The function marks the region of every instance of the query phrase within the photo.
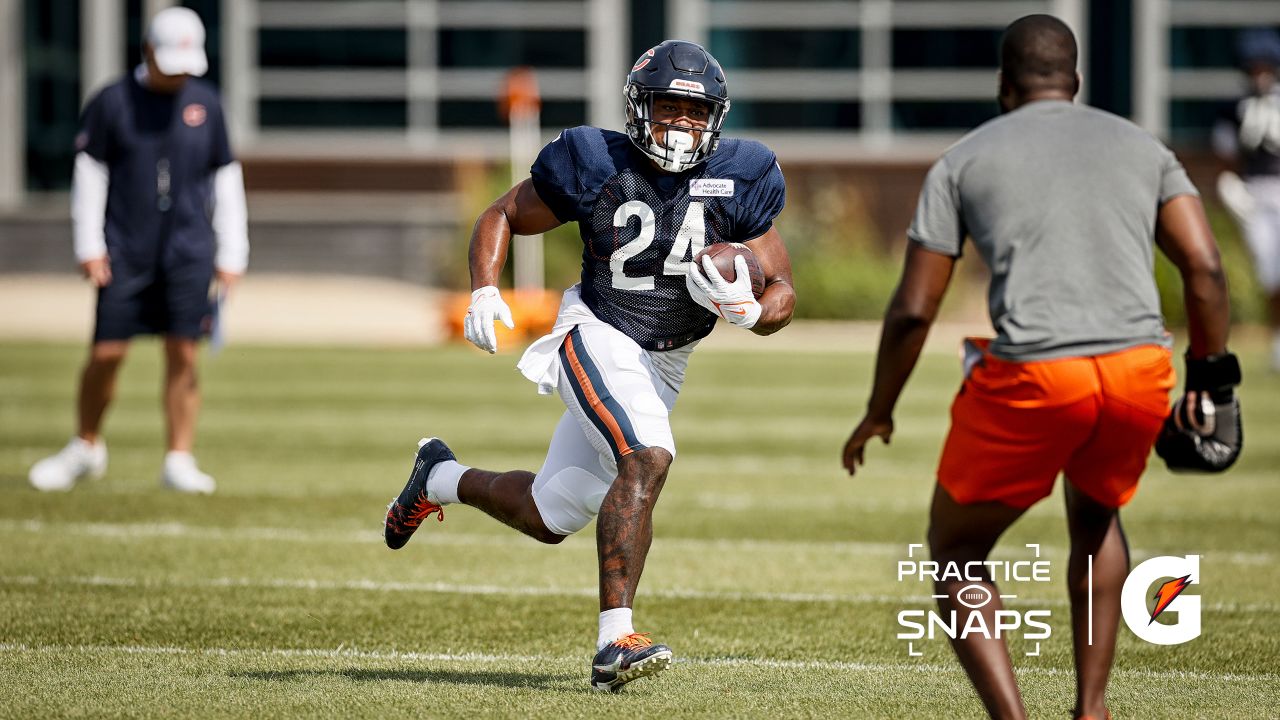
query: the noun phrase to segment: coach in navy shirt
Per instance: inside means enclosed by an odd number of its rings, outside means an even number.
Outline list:
[[[86,104],[78,137],[72,196],[75,251],[85,276],[99,289],[92,351],[80,381],[78,433],[61,452],[34,465],[29,476],[32,485],[41,490],[69,490],[79,478],[104,474],[108,456],[100,432],[104,413],[113,395],[116,375],[134,335],[163,334],[166,354],[165,403],[168,448],[161,477],[165,487],[184,492],[212,493],[215,481],[199,470],[191,453],[199,403],[196,367],[198,340],[210,331],[217,307],[210,299],[211,286],[224,295],[246,269],[248,253],[243,175],[231,152],[219,97],[212,87],[194,78],[207,72],[203,24],[192,10],[175,6],[156,14],[147,30],[144,65],[100,92]]]

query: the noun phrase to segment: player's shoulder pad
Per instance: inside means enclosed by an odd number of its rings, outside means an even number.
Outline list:
[[[531,169],[531,174],[535,189],[560,220],[567,222],[584,213],[604,186],[627,163],[628,139],[619,133],[588,126],[580,126],[564,130],[541,150]]]
[[[567,153],[580,168],[594,164],[612,160],[615,148],[624,147],[628,141],[625,135],[593,126],[579,126],[563,130],[547,147],[547,149]]]
[[[713,177],[751,182],[764,177],[771,171],[777,162],[775,154],[764,144],[754,140],[734,139],[722,139],[720,145],[707,161],[707,174]]]
[[[544,150],[561,158],[562,163],[571,167],[581,188],[586,195],[594,195],[629,162],[630,140],[620,133],[591,126],[579,126],[565,130]]]

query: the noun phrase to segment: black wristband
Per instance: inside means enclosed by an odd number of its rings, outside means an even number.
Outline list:
[[[1224,394],[1229,397],[1232,389],[1241,383],[1242,373],[1237,356],[1229,352],[1225,352],[1194,360],[1190,355],[1185,356],[1186,374],[1184,386],[1187,391],[1208,391],[1215,394]]]

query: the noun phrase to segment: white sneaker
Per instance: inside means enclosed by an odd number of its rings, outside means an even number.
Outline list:
[[[165,454],[161,483],[163,487],[179,492],[198,494],[212,494],[216,488],[216,483],[212,477],[200,471],[193,456],[189,452],[171,451]]]
[[[108,458],[105,444],[100,438],[96,443],[91,444],[78,437],[73,437],[63,449],[56,454],[41,460],[33,465],[29,473],[29,482],[36,489],[42,491],[70,491],[79,479],[87,477],[94,479],[100,478],[105,474]]]

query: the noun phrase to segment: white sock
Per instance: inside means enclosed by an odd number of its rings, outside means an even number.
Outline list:
[[[451,460],[446,460],[435,465],[429,472],[427,482],[428,498],[440,505],[456,503],[460,502],[458,495],[458,486],[462,476],[470,467]]]
[[[632,623],[632,608],[616,608],[601,612],[599,618],[599,633],[597,643],[597,650],[602,649],[619,638],[635,633]]]
[[[176,465],[195,466],[195,461],[194,457],[190,452],[171,450],[166,452],[164,459],[164,466],[169,467]]]

